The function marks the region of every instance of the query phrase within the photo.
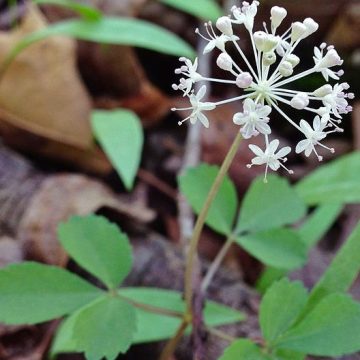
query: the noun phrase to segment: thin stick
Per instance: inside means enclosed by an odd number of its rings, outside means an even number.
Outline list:
[[[201,290],[203,294],[205,294],[209,285],[211,282],[214,276],[224,259],[230,248],[233,243],[233,237],[229,236],[219,252],[218,253],[214,260],[211,264],[204,278],[201,286]]]

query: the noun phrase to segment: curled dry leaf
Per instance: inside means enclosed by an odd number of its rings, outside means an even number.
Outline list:
[[[154,215],[150,210],[122,202],[116,198],[116,195],[108,188],[102,184],[85,176],[79,175],[65,175],[60,175],[50,176],[43,181],[39,188],[30,201],[19,226],[18,237],[26,249],[26,256],[46,263],[64,266],[68,260],[67,256],[57,240],[56,230],[59,223],[74,214],[83,215],[94,212],[104,207],[108,207],[133,218],[145,222],[152,220]]]
[[[89,120],[90,116],[91,105],[89,97],[79,78],[76,68],[76,57],[75,40],[59,37],[52,37],[34,44],[18,55],[6,70],[0,82],[0,130],[5,142],[30,153],[43,155],[47,157],[63,160],[87,169],[101,172],[110,170],[110,165],[102,155],[96,151],[93,143]],[[11,49],[27,34],[46,27],[46,22],[38,8],[29,3],[26,14],[19,26],[10,31],[0,32],[0,63],[4,60]]]

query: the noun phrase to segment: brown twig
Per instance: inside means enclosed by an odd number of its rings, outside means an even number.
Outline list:
[[[166,183],[157,177],[152,173],[144,169],[140,168],[138,172],[138,177],[146,183],[150,185],[158,190],[172,199],[172,200],[177,201],[178,197],[178,192]]]

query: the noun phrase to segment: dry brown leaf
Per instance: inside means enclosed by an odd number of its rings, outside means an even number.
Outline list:
[[[21,53],[11,64],[4,74],[0,82],[0,132],[6,143],[29,153],[40,155],[61,160],[78,166],[83,169],[102,173],[110,171],[111,166],[104,156],[94,145],[89,122],[91,109],[91,103],[88,95],[79,78],[76,68],[76,45],[74,40],[60,37],[52,37],[31,46]],[[0,64],[16,43],[24,36],[32,32],[46,27],[46,22],[38,9],[30,4],[21,24],[13,30],[8,32],[0,32]]]
[[[90,100],[78,76],[75,65],[75,42],[71,39],[60,37],[52,37],[31,46],[21,53],[8,68],[0,82],[0,97],[1,121],[9,121],[13,125],[50,139],[85,149],[89,148],[93,142],[89,122],[91,107]],[[29,6],[27,13],[19,27],[9,32],[0,32],[0,61],[4,59],[13,46],[27,34],[46,27],[46,21],[35,6]]]
[[[64,266],[67,261],[67,255],[61,247],[57,239],[56,230],[59,223],[66,220],[72,215],[85,215],[96,211],[104,207],[108,207],[144,222],[152,220],[154,215],[152,211],[138,205],[133,205],[126,203],[122,203],[109,188],[98,182],[82,175],[65,175],[60,175],[52,176],[44,180],[40,187],[31,200],[21,221],[17,237],[25,247],[27,257],[46,263]]]

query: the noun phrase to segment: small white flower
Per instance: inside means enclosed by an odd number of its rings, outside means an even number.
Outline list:
[[[182,56],[179,60],[185,63],[181,67],[175,70],[175,73],[184,75],[187,78],[181,78],[178,84],[173,84],[172,86],[174,90],[180,90],[184,92],[183,96],[187,96],[191,91],[194,83],[201,81],[203,77],[197,72],[198,64],[198,58],[195,59],[194,64],[190,60]]]
[[[316,71],[321,72],[326,81],[328,81],[329,77],[333,79],[338,80],[342,73],[333,71],[328,68],[332,67],[342,65],[343,62],[337,53],[336,50],[331,47],[328,47],[328,51],[324,57],[324,50],[327,44],[323,43],[320,48],[316,47],[314,49],[314,57],[315,67]]]
[[[243,112],[236,113],[233,118],[233,122],[238,125],[242,126],[240,130],[244,138],[247,139],[260,133],[268,135],[271,133],[271,127],[267,124],[269,120],[268,116],[271,111],[271,107],[267,105],[256,104],[252,99],[249,98],[244,101]]]
[[[257,13],[257,8],[259,4],[259,2],[257,1],[253,1],[252,4],[247,3],[249,2],[244,1],[241,8],[235,6],[231,9],[235,20],[233,20],[234,23],[239,24],[244,24],[244,25],[248,31],[252,31],[254,24],[254,19]]]
[[[206,93],[206,87],[204,84],[200,89],[197,94],[191,93],[189,97],[190,102],[192,107],[186,108],[173,108],[172,111],[177,111],[192,110],[191,114],[186,118],[179,122],[179,126],[183,123],[188,120],[190,120],[191,124],[195,124],[199,120],[207,129],[209,126],[209,122],[207,117],[203,113],[203,111],[208,111],[212,110],[216,108],[216,104],[209,102],[200,102],[204,97]]]
[[[341,114],[346,114],[352,110],[352,109],[348,104],[347,98],[351,99],[355,96],[352,92],[347,94],[343,91],[349,88],[347,83],[342,83],[340,84],[335,84],[331,92],[332,93],[327,94],[323,97],[323,101],[324,105],[329,107],[331,111],[337,118],[341,118]]]
[[[199,29],[195,29],[195,33],[199,34],[204,40],[208,41],[208,43],[205,47],[203,51],[204,54],[208,53],[217,48],[221,51],[225,53],[225,46],[226,42],[231,41],[236,41],[240,38],[234,35],[230,36],[223,34],[219,35],[221,36],[216,35],[211,22],[209,22],[204,24],[209,38],[206,37],[200,33]]]
[[[327,117],[320,119],[320,117],[316,116],[313,121],[313,127],[310,126],[309,123],[304,120],[300,120],[300,127],[304,135],[305,135],[306,139],[299,142],[296,147],[295,152],[298,153],[304,152],[306,157],[309,157],[312,152],[314,152],[318,158],[319,161],[321,161],[322,157],[318,155],[314,145],[319,145],[326,148],[332,152],[335,150],[326,147],[319,142],[324,139],[328,133],[323,131],[326,128],[328,121]]]
[[[266,179],[268,168],[272,169],[273,171],[277,171],[281,166],[291,174],[293,171],[287,168],[282,164],[287,161],[286,156],[290,153],[291,149],[289,146],[283,148],[278,151],[277,150],[279,146],[279,140],[274,139],[267,145],[265,151],[264,151],[259,147],[250,143],[249,147],[256,156],[252,159],[251,164],[246,165],[249,169],[253,165],[262,165],[266,164],[265,175],[264,179],[266,183]]]

